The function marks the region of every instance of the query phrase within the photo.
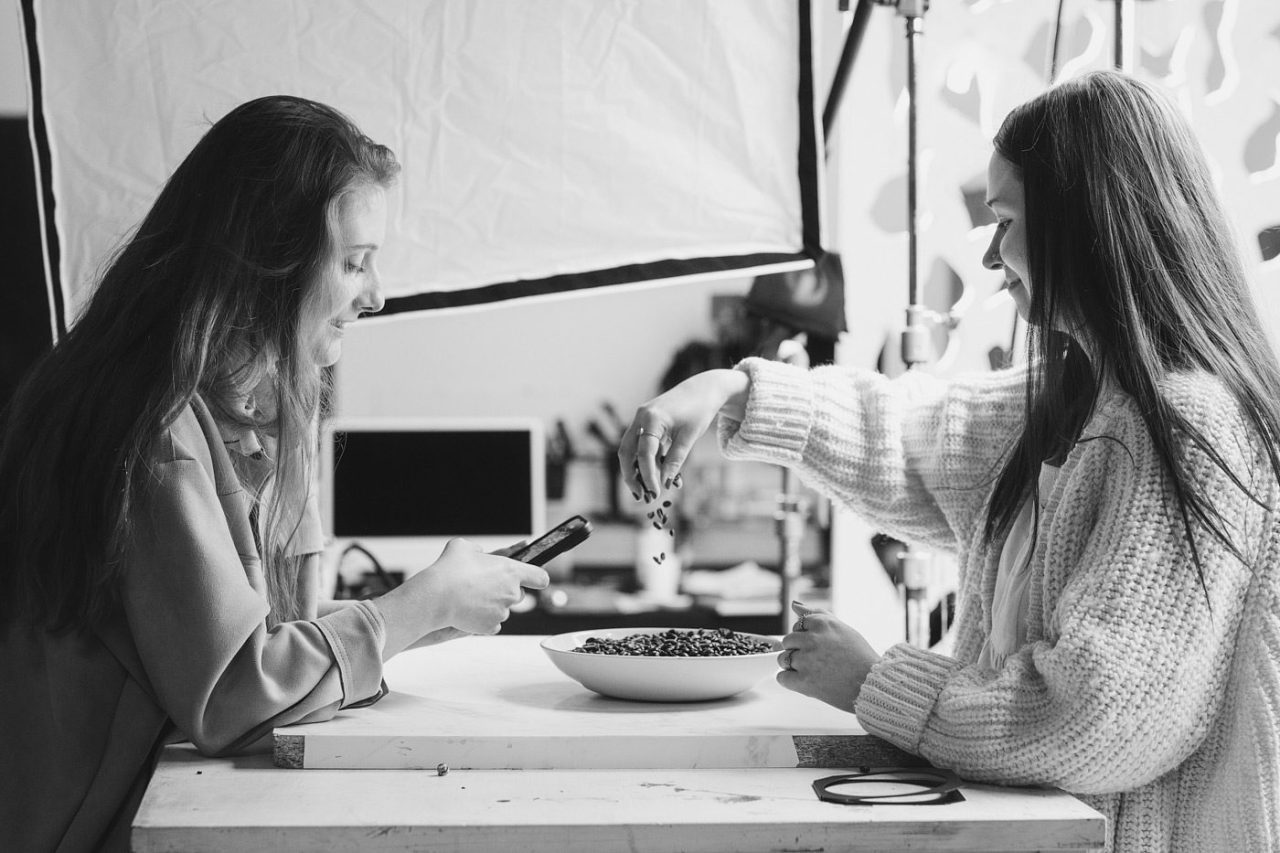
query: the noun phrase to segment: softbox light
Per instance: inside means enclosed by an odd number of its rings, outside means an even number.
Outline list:
[[[466,306],[619,285],[809,267],[821,251],[818,223],[820,124],[815,121],[809,3],[792,0],[310,0],[303,4],[251,0],[135,0],[126,4],[86,0],[22,0],[32,89],[32,127],[41,173],[47,276],[61,326],[74,318],[108,253],[142,217],[163,182],[213,120],[244,100],[270,93],[292,93],[328,103],[349,114],[371,137],[394,148],[403,165],[381,263],[390,313]]]

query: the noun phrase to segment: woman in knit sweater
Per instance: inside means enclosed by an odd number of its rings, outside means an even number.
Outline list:
[[[1176,109],[1149,87],[1112,71],[1064,82],[1011,113],[999,130],[989,169],[989,202],[999,221],[983,263],[1000,271],[1029,329],[1027,367],[946,381],[916,371],[893,382],[871,371],[834,367],[806,371],[758,359],[698,375],[639,408],[619,455],[636,492],[670,488],[694,442],[716,419],[724,455],[782,463],[896,537],[957,552],[961,571],[954,657],[899,644],[878,655],[854,629],[824,612],[804,612],[780,654],[780,684],[857,714],[862,728],[973,781],[1061,787],[1108,816],[1109,850],[1250,851],[1280,849],[1280,370],[1254,308],[1232,235],[1194,137]]]

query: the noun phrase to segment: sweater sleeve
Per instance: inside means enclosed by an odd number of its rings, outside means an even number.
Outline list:
[[[123,606],[144,668],[161,705],[182,732],[206,754],[227,754],[258,748],[274,726],[329,718],[339,709],[380,692],[385,629],[378,610],[364,602],[312,621],[287,622],[268,628],[266,598],[251,584],[245,568],[256,569],[256,555],[240,555],[227,523],[222,502],[242,499],[240,494],[220,495],[206,466],[190,458],[178,458],[154,466],[146,499],[134,508],[131,534],[124,555]]]
[[[1012,784],[1047,784],[1084,794],[1116,792],[1146,784],[1178,766],[1203,742],[1222,706],[1235,636],[1251,569],[1201,523],[1192,527],[1203,568],[1203,587],[1170,485],[1135,407],[1127,401],[1101,437],[1081,442],[1063,467],[1064,485],[1046,505],[1037,558],[1046,561],[1045,584],[1032,591],[1032,610],[1057,602],[1043,617],[1045,628],[995,671],[903,645],[892,647],[865,681],[854,708],[864,729],[969,778]],[[1268,513],[1197,449],[1183,448],[1188,476],[1228,523],[1227,533],[1246,553]],[[1233,470],[1247,483],[1258,465],[1237,422],[1208,429]]]
[[[722,451],[727,458],[767,461],[791,467],[811,486],[866,518],[881,530],[907,540],[955,550],[970,537],[999,469],[999,463],[1022,427],[1026,371],[1010,370],[947,381],[916,371],[892,380],[872,371],[829,366],[806,370],[752,357],[738,365],[751,378],[745,417],[741,423],[722,416],[718,429]]]

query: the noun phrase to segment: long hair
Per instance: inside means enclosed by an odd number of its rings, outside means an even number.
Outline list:
[[[20,621],[56,630],[92,628],[117,606],[123,549],[130,535],[131,510],[146,491],[157,440],[199,393],[217,418],[263,429],[278,437],[274,474],[260,510],[263,559],[273,620],[296,617],[296,560],[285,556],[309,492],[315,449],[313,436],[322,398],[324,375],[308,351],[299,324],[302,301],[337,257],[333,231],[337,199],[356,186],[391,183],[399,168],[390,150],[367,139],[347,117],[327,106],[298,97],[270,96],[245,103],[214,123],[169,179],[149,212],[108,263],[86,308],[67,335],[30,372],[4,412],[0,445],[0,627]],[[269,390],[261,408],[274,413],[269,423],[247,423],[242,401],[255,388]]]
[[[1265,445],[1272,469],[1280,476],[1280,368],[1257,315],[1230,226],[1193,133],[1175,106],[1149,86],[1117,72],[1094,72],[1059,85],[1011,112],[995,137],[996,152],[1014,166],[1023,182],[1030,291],[1027,345],[1031,372],[1027,387],[1026,426],[997,480],[985,528],[988,543],[1006,534],[1024,500],[1035,493],[1041,463],[1060,459],[1079,438],[1098,398],[1100,379],[1107,374],[1136,401],[1171,485],[1202,583],[1204,579],[1193,529],[1194,519],[1238,554],[1208,496],[1200,493],[1180,465],[1179,443],[1189,440],[1244,489],[1209,437],[1195,428],[1162,394],[1162,379],[1173,371],[1203,370],[1222,382]],[[1070,328],[1070,337],[1053,328]]]

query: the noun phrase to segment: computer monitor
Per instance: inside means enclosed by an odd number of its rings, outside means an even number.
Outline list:
[[[353,542],[370,552],[386,570],[412,575],[434,561],[450,538],[464,537],[489,551],[540,535],[546,523],[544,430],[539,420],[514,418],[444,419],[335,418],[324,427],[321,436],[320,504],[327,532],[333,539],[328,553],[334,561]]]

